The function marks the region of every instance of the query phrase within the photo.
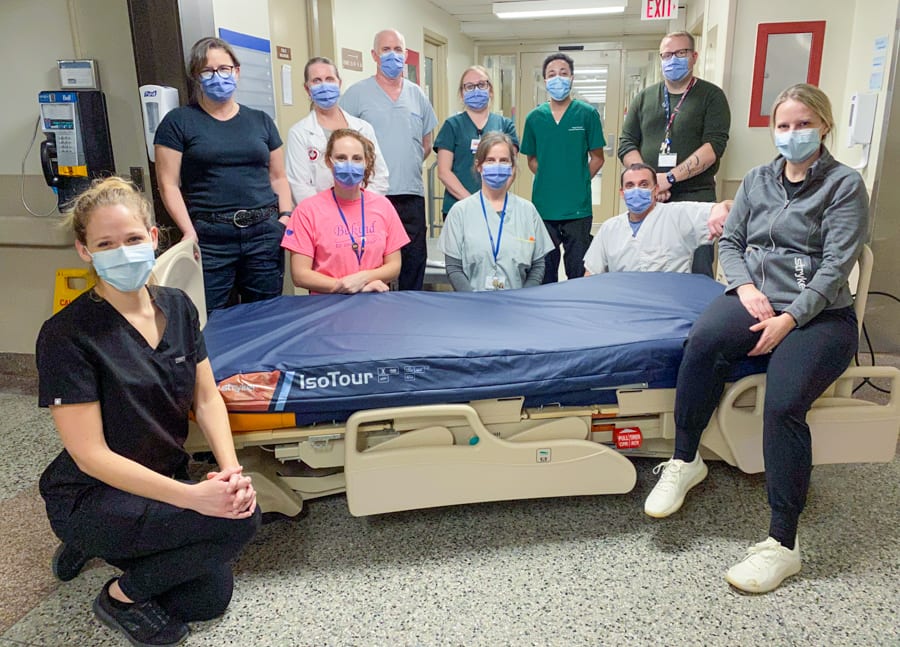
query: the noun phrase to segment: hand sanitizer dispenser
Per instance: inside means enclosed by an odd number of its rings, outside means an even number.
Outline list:
[[[171,110],[179,106],[178,90],[172,87],[153,85],[144,85],[139,88],[141,100],[145,137],[149,160],[155,163],[154,139],[157,128],[164,116]]]

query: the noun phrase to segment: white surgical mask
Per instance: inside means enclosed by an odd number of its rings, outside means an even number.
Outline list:
[[[155,263],[155,256],[153,245],[149,242],[133,245],[122,245],[114,249],[105,250],[89,253],[96,273],[102,280],[121,292],[134,292],[140,289],[146,284]]]

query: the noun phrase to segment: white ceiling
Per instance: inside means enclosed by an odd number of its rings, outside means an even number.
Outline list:
[[[476,42],[506,40],[557,40],[561,41],[584,40],[593,42],[630,35],[643,35],[654,36],[664,34],[669,30],[669,21],[640,21],[640,0],[628,0],[628,6],[623,14],[595,17],[578,17],[570,19],[529,19],[501,20],[492,14],[492,2],[484,0],[430,0],[431,3],[451,14],[461,22],[461,31]]]

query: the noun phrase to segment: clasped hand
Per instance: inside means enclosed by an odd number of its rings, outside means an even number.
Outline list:
[[[746,284],[738,287],[737,292],[742,304],[751,316],[759,320],[748,329],[753,332],[761,332],[760,338],[747,356],[756,356],[771,353],[791,330],[796,327],[796,323],[792,315],[786,312],[776,316],[768,298],[752,284]]]
[[[346,276],[342,278],[337,279],[332,292],[342,294],[355,294],[361,292],[384,292],[389,291],[389,286],[379,279],[370,280],[368,271],[361,271]]]
[[[243,519],[252,515],[256,506],[256,493],[252,485],[250,477],[242,474],[242,466],[225,469],[219,472],[209,472],[206,476],[206,480],[192,485],[195,504],[192,508],[204,515],[232,519]]]

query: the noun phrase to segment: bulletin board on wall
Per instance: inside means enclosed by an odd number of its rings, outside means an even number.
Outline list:
[[[417,84],[420,84],[420,53],[411,49],[407,49],[406,66],[407,78],[411,81]]]

